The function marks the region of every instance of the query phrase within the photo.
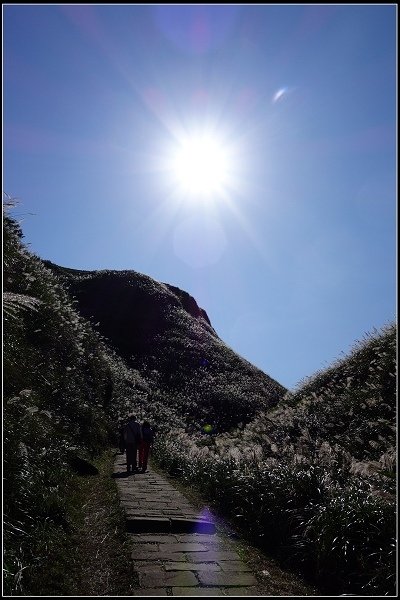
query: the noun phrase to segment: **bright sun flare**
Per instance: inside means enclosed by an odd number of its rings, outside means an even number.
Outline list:
[[[177,182],[184,192],[196,195],[206,196],[219,191],[228,183],[229,169],[228,153],[223,143],[217,138],[210,135],[201,135],[189,138],[181,142],[179,147],[174,156],[171,164],[173,173]]]

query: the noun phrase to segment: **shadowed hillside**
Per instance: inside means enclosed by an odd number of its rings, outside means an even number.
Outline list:
[[[261,409],[266,409],[276,405],[285,392],[285,388],[235,353],[223,343],[214,330],[206,313],[188,293],[170,285],[160,283],[145,275],[132,271],[83,271],[68,269],[46,262],[47,266],[64,282],[71,296],[76,298],[79,311],[84,318],[91,321],[128,365],[148,374],[169,397],[168,404],[178,410],[179,414],[187,420],[212,424],[215,429],[222,431],[243,422],[247,422]]]

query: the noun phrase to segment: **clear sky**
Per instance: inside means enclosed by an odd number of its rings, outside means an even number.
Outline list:
[[[345,353],[366,333],[391,321],[396,317],[396,5],[7,5],[3,5],[4,27],[3,59],[4,191],[20,200],[16,213],[21,221],[26,241],[33,252],[60,265],[80,269],[132,269],[188,291],[207,312],[219,336],[238,353],[289,388]]]

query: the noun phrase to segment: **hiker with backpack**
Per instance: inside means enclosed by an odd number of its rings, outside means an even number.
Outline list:
[[[142,425],[142,439],[139,445],[139,467],[142,471],[142,473],[146,473],[149,454],[154,442],[154,433],[148,421],[144,421]]]
[[[142,429],[140,425],[136,420],[135,416],[131,414],[128,418],[128,422],[124,428],[124,437],[126,449],[126,458],[127,472],[130,473],[132,467],[132,472],[135,472],[137,469],[137,452],[139,445],[143,438],[142,433]]]

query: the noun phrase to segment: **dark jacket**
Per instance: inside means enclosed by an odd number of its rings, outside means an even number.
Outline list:
[[[141,427],[139,423],[135,421],[131,420],[127,424],[124,428],[124,437],[125,443],[134,443],[138,444],[142,438]]]

